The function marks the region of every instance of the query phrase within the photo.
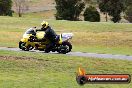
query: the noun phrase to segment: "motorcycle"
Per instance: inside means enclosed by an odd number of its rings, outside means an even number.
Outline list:
[[[27,31],[23,34],[23,38],[20,40],[19,44],[19,48],[22,50],[27,51],[31,50],[35,49],[33,50],[45,51],[47,45],[51,43],[50,42],[48,39],[44,38],[44,36],[45,32],[41,31],[37,32],[36,33],[35,28],[31,28],[27,29]],[[57,51],[59,53],[65,54],[71,51],[72,47],[72,45],[69,41],[71,38],[72,40],[73,34],[71,33],[64,33],[60,34],[56,36],[57,40],[57,41],[54,45],[54,46],[50,48],[49,53],[50,51],[55,52]]]

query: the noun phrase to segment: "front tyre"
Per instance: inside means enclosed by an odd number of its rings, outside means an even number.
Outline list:
[[[33,49],[34,47],[30,45],[29,45],[26,47],[25,45],[27,44],[25,42],[21,42],[20,40],[19,44],[19,48],[25,51],[28,51]]]
[[[19,48],[23,50],[25,50],[25,44],[27,44],[21,41],[19,43]]]

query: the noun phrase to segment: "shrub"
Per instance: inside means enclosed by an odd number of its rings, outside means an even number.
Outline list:
[[[99,22],[100,20],[100,15],[98,11],[97,11],[95,7],[89,6],[91,7],[87,7],[85,10],[83,16],[84,14],[84,20],[86,21],[95,22]]]

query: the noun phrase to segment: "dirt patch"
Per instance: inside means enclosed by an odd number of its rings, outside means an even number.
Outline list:
[[[4,60],[13,61],[13,60],[16,61],[24,61],[37,62],[45,62],[43,63],[51,62],[51,60],[38,58],[28,57],[22,56],[24,57],[14,56],[0,56],[0,60]],[[59,62],[58,61],[58,63],[59,63]]]
[[[35,58],[29,57],[22,57],[10,56],[0,56],[0,60],[33,60],[31,61],[36,60],[34,61],[40,60]]]

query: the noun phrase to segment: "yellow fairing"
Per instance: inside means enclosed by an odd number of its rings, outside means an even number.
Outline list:
[[[43,38],[45,33],[43,32],[37,32],[36,36],[38,39],[42,39]]]
[[[22,42],[27,42],[29,40],[26,38],[21,39]]]
[[[59,44],[62,44],[62,36],[60,34],[59,39]]]
[[[22,36],[24,37],[20,40],[23,42],[27,42],[29,38],[31,35],[32,34],[26,34]]]

